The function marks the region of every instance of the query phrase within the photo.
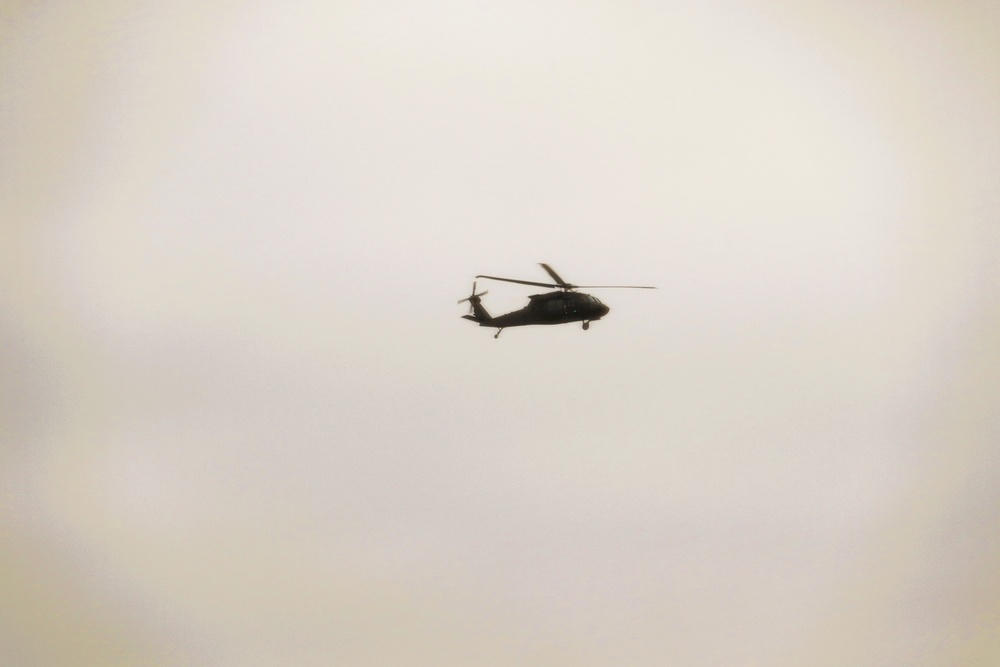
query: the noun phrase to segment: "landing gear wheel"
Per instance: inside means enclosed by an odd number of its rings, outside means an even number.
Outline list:
[[[588,321],[583,321],[582,327],[585,331],[589,329],[590,325],[590,322]]]
[[[498,338],[502,330],[500,327],[494,336],[495,340],[496,339]]]

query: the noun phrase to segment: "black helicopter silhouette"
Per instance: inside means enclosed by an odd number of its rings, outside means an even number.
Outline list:
[[[457,303],[470,302],[470,313],[462,317],[485,327],[495,327],[499,329],[493,337],[497,339],[504,328],[531,325],[553,325],[580,321],[584,330],[589,329],[590,323],[604,317],[611,309],[594,296],[575,291],[579,289],[616,288],[657,289],[651,286],[591,285],[580,286],[565,282],[548,264],[540,263],[541,267],[553,278],[554,284],[482,275],[476,275],[477,279],[488,279],[541,287],[558,288],[558,291],[529,296],[529,304],[521,309],[493,318],[481,304],[481,297],[489,292],[476,293],[476,282],[474,281],[471,295]]]

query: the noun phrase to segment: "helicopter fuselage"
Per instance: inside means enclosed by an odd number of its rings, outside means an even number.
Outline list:
[[[611,310],[598,299],[592,295],[576,292],[557,291],[529,296],[529,304],[522,309],[487,319],[478,317],[468,316],[482,326],[501,328],[530,325],[553,325],[579,321],[586,322],[599,320]]]

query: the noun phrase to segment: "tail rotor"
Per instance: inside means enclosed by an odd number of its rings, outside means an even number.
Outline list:
[[[470,302],[470,308],[469,313],[471,314],[474,312],[475,306],[479,304],[482,296],[488,294],[488,289],[478,294],[476,292],[476,283],[474,280],[470,296],[460,300],[456,303]]]
[[[488,291],[484,291],[480,293],[476,293],[476,284],[474,281],[471,295],[468,297],[459,301],[458,303],[469,302],[470,306],[469,314],[463,316],[463,318],[480,323],[482,326],[492,321],[492,317],[481,304],[481,297],[488,293]]]

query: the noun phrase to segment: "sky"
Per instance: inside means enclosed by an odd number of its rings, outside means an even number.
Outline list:
[[[0,655],[12,667],[138,665],[369,665],[986,666],[1000,661],[1000,234],[1000,8],[994,2],[554,1],[475,2],[16,0],[0,7]],[[542,261],[573,283],[657,285],[657,291],[594,290],[612,312],[585,332],[578,324],[493,331],[460,319],[477,273],[543,281]],[[481,280],[486,308],[496,315],[521,307],[536,288]]]

